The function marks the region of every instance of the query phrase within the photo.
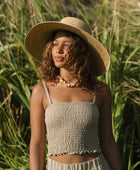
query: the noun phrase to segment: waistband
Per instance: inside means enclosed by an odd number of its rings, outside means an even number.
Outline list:
[[[97,170],[96,169],[100,170],[104,169],[102,170],[108,170],[108,167],[107,169],[103,166],[105,166],[104,161],[105,163],[105,160],[102,154],[101,155],[91,160],[84,162],[71,164],[61,163],[53,160],[49,157],[47,158],[47,162],[46,169],[49,170],[70,170],[74,169],[75,170],[95,170],[93,169]]]

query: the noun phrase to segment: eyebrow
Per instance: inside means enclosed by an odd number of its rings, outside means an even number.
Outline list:
[[[66,41],[62,41],[65,42],[72,42],[72,40],[64,40]],[[54,43],[55,41],[58,42],[57,40],[53,40]]]

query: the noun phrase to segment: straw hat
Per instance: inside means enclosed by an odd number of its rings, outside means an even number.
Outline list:
[[[48,39],[53,32],[59,30],[64,30],[72,32],[78,35],[84,39],[87,43],[92,52],[95,63],[95,65],[93,66],[96,71],[95,76],[98,76],[104,73],[108,70],[110,63],[110,58],[108,53],[104,46],[96,39],[91,35],[91,31],[87,24],[81,20],[77,18],[73,17],[64,17],[60,22],[56,21],[49,21],[40,23],[34,26],[28,33],[25,39],[25,46],[28,51],[36,60],[41,61],[42,59],[42,54],[43,52]]]

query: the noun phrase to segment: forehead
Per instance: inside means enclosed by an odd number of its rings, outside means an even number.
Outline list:
[[[70,34],[73,34],[67,31],[58,31],[56,32],[55,32],[53,36],[53,40],[60,38],[65,37],[68,39],[73,39],[73,36]]]

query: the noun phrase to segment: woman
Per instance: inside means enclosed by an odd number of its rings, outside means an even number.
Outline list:
[[[112,131],[111,100],[111,95],[109,87],[104,83],[94,79],[108,70],[110,62],[109,56],[105,48],[96,39],[91,36],[91,32],[87,24],[79,19],[71,17],[65,17],[60,22],[50,21],[38,24],[30,30],[25,40],[25,45],[30,54],[41,63],[40,69],[43,80],[44,81],[36,84],[32,93],[30,109],[31,132],[30,151],[30,170],[39,170],[43,169],[46,149],[46,130],[47,132],[48,149],[47,156],[47,163],[46,168],[49,170],[66,170],[70,169],[81,170],[95,170],[99,169],[104,170],[122,170],[119,151],[115,143]]]

